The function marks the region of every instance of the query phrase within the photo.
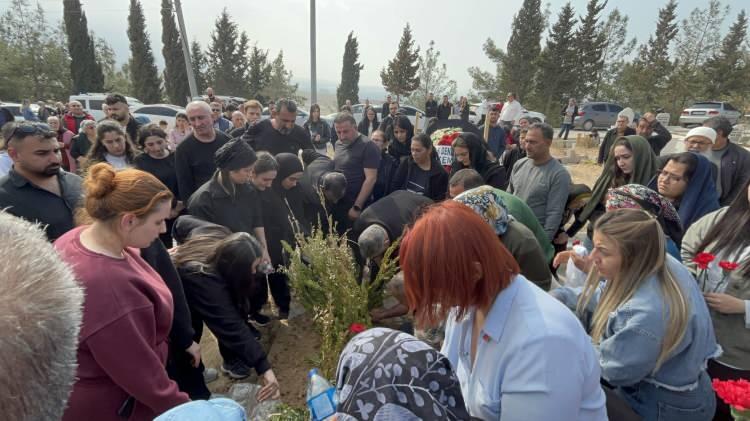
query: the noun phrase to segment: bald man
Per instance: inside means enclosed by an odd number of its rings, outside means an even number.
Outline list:
[[[68,112],[64,116],[64,123],[66,128],[74,134],[78,134],[79,129],[80,125],[83,120],[95,120],[91,114],[85,112],[80,102],[75,100],[68,103]]]

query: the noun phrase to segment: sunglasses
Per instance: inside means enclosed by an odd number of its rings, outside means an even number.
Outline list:
[[[21,124],[15,127],[10,136],[10,138],[23,137],[31,136],[39,134],[46,137],[55,137],[56,135],[50,128],[47,124],[41,123],[35,123],[31,124],[25,123],[27,124]]]

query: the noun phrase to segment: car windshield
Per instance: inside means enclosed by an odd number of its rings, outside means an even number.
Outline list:
[[[708,102],[702,102],[700,103],[696,103],[690,108],[705,109],[718,109],[722,108],[720,103]]]

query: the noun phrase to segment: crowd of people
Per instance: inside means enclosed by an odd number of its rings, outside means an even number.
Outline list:
[[[262,325],[289,318],[292,295],[284,267],[289,259],[283,246],[317,229],[348,236],[363,283],[376,274],[386,249],[399,239],[399,271],[389,286],[399,304],[371,311],[376,323],[399,315],[414,318],[406,333],[377,327],[355,336],[341,355],[336,380],[339,419],[424,419],[699,420],[728,419],[729,409],[715,398],[710,379],[750,378],[750,203],[750,152],[728,140],[733,128],[725,118],[715,116],[687,133],[684,153],[660,154],[671,135],[649,112],[636,123],[623,113],[600,144],[601,174],[593,187],[574,184],[568,169],[550,153],[555,129],[524,117],[515,93],[504,103],[487,107],[479,128],[469,121],[468,101],[427,100],[426,130],[418,130],[389,96],[380,110],[368,105],[359,124],[346,108],[329,125],[313,103],[307,123],[296,125],[297,103],[285,98],[269,104],[270,118],[261,119],[262,103],[253,99],[230,111],[211,91],[206,101],[190,102],[171,130],[134,119],[122,94],[107,95],[105,118],[97,122],[74,100],[62,114],[3,126],[0,160],[0,247],[9,263],[1,266],[0,327],[12,340],[0,343],[0,358],[19,375],[9,376],[12,392],[0,398],[0,407],[9,419],[132,419],[189,419],[202,411],[190,401],[210,400],[208,385],[221,372],[237,380],[256,372],[262,384],[256,400],[278,399],[282,387],[260,342]],[[204,326],[215,336],[223,363],[217,368],[203,366],[200,344]],[[586,275],[583,287],[567,286],[556,270],[564,262]],[[563,108],[562,136],[567,137],[578,106],[574,99]],[[448,126],[462,129],[443,145],[429,135]],[[568,247],[579,238],[591,253],[581,256]],[[441,161],[437,147],[450,147],[450,162]],[[269,294],[276,309],[269,313]]]

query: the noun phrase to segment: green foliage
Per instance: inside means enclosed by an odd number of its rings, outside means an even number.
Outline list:
[[[472,88],[478,90],[479,94],[487,98],[502,98],[504,94],[500,82],[499,76],[502,72],[502,65],[505,55],[504,51],[497,47],[493,40],[488,38],[483,45],[483,50],[485,54],[495,65],[495,74],[482,70],[475,66],[468,68],[469,75],[472,77]]]
[[[272,72],[272,67],[268,60],[268,51],[260,49],[257,45],[254,45],[250,54],[249,65],[248,90],[248,98],[255,99],[265,104],[270,98],[265,96],[263,92],[270,80]]]
[[[627,39],[627,26],[629,21],[628,17],[621,14],[616,7],[608,16],[607,21],[604,25],[603,31],[605,35],[606,41],[603,53],[604,63],[603,71],[599,74],[594,91],[594,97],[599,99],[622,103],[624,95],[620,81],[627,57],[631,54],[635,47],[636,43],[636,38]]]
[[[201,93],[205,91],[208,87],[207,76],[207,59],[205,54],[202,50],[200,45],[195,39],[191,44],[191,59],[198,92]]]
[[[165,68],[163,74],[165,93],[170,103],[183,106],[187,104],[187,99],[190,95],[189,86],[182,45],[182,40],[175,21],[171,0],[162,0],[161,11],[162,33],[162,52],[165,62]]]
[[[526,100],[526,96],[530,96],[533,88],[538,68],[538,60],[541,50],[541,37],[547,25],[547,19],[541,8],[541,0],[524,0],[520,10],[514,17],[512,24],[512,33],[508,43],[506,52],[501,58],[501,66],[499,76],[500,88],[505,91],[515,92],[522,103]]]
[[[402,96],[408,96],[419,87],[420,81],[418,74],[419,66],[419,47],[415,47],[409,23],[405,27],[394,59],[389,61],[387,67],[382,69],[380,74],[383,85],[387,91],[397,96],[397,100]]]
[[[398,262],[399,256],[394,254],[398,249],[401,239],[400,237],[390,245],[384,254],[383,258],[379,267],[378,275],[372,281],[369,286],[368,295],[368,309],[373,309],[382,306],[383,302],[385,285],[394,277],[399,270]]]
[[[706,85],[706,98],[724,99],[734,95],[740,94],[739,102],[735,101],[733,105],[738,106],[745,105],[750,89],[750,80],[748,76],[750,72],[750,56],[744,42],[747,38],[748,20],[745,10],[741,10],[722,42],[721,48],[707,61],[705,73],[711,75],[712,83]]]
[[[576,57],[578,64],[572,72],[576,76],[574,96],[581,98],[588,98],[597,99],[596,83],[604,67],[603,55],[607,40],[603,28],[603,24],[599,21],[600,15],[608,1],[588,0],[586,16],[580,16],[580,24],[575,34],[573,45],[577,54]]]
[[[360,71],[365,67],[359,63],[358,41],[351,31],[346,40],[341,75],[341,82],[337,88],[337,100],[339,108],[344,105],[347,99],[352,101],[352,104],[359,103],[359,87]]]
[[[162,102],[162,97],[161,82],[158,74],[145,25],[145,19],[142,6],[139,0],[130,0],[130,12],[128,18],[128,28],[127,32],[130,43],[130,49],[131,53],[130,62],[130,73],[132,84],[132,90],[135,97],[147,104],[150,104]]]
[[[290,82],[293,76],[291,71],[286,70],[283,59],[283,49],[277,56],[271,64],[271,70],[270,77],[267,84],[263,90],[264,96],[271,98],[289,98],[294,100],[299,104],[303,103],[306,99],[297,93],[298,88],[298,84]]]
[[[436,50],[434,41],[430,41],[428,49],[424,51],[424,55],[419,56],[419,69],[418,76],[420,81],[419,86],[408,98],[406,102],[418,108],[423,109],[427,100],[429,93],[434,93],[435,99],[439,102],[442,95],[448,95],[450,99],[455,97],[457,89],[456,82],[448,77],[446,63],[440,63],[440,51]]]
[[[69,67],[70,71],[69,76],[72,81],[70,92],[74,93],[89,92],[99,92],[103,91],[105,80],[101,63],[96,60],[94,45],[94,37],[88,33],[86,16],[83,11],[79,0],[63,0],[63,18],[67,39],[67,44],[70,56]],[[16,6],[12,4],[9,10],[15,10]],[[36,26],[36,28],[43,28],[43,26]],[[26,3],[26,0],[17,3]],[[23,29],[27,29],[31,26],[27,26]],[[41,6],[37,3],[39,10]]]
[[[302,409],[294,408],[288,405],[282,403],[277,405],[275,413],[269,415],[269,420],[276,421],[309,421],[311,416],[309,411],[306,407]]]
[[[207,69],[206,76],[208,84],[213,87],[216,94],[231,95],[244,95],[247,91],[247,70],[249,64],[247,54],[249,47],[249,39],[244,31],[240,33],[236,22],[232,21],[230,15],[225,8],[216,20],[214,29],[211,34],[211,40],[208,47],[207,56]]]

